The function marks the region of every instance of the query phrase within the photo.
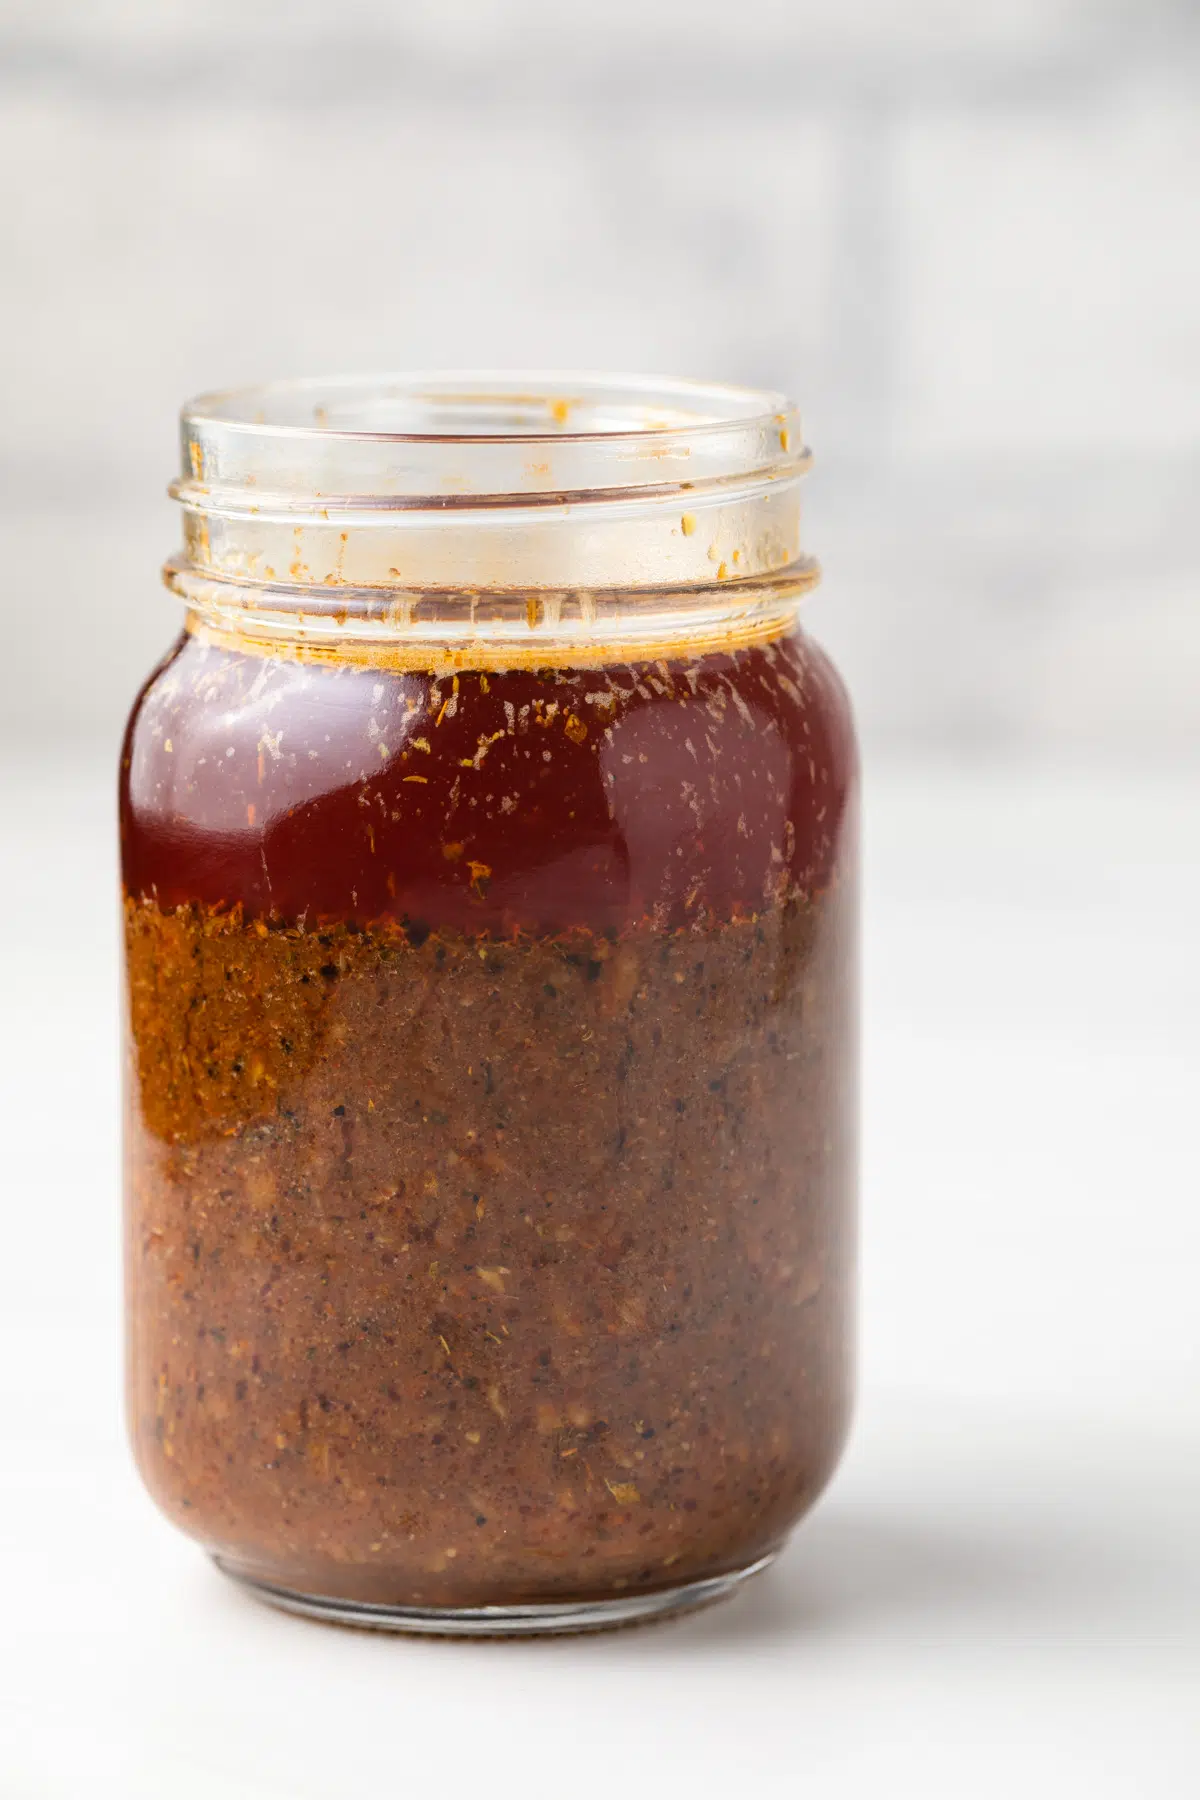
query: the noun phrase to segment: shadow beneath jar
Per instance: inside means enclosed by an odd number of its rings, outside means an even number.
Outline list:
[[[636,1634],[639,1652],[649,1657],[855,1636],[864,1631],[891,1630],[910,1636],[951,1633],[958,1618],[987,1619],[1056,1617],[1096,1591],[1097,1570],[1049,1524],[1030,1536],[998,1529],[991,1520],[973,1536],[916,1520],[879,1516],[867,1511],[828,1508],[802,1527],[774,1564],[731,1599]],[[632,1649],[634,1634],[621,1634],[626,1655]]]

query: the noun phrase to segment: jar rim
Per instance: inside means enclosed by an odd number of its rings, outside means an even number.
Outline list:
[[[573,372],[432,371],[283,381],[201,395],[185,404],[181,414],[181,475],[170,490],[185,505],[205,513],[320,506],[399,509],[427,506],[528,505],[674,492],[753,478],[772,481],[802,473],[807,464],[797,408],[777,391],[677,379]]]
[[[185,403],[180,413],[183,426],[216,427],[266,437],[407,443],[608,442],[619,436],[635,440],[682,431],[699,436],[717,434],[736,424],[744,427],[776,425],[796,418],[796,408],[782,392],[736,384],[643,375],[610,375],[593,371],[426,370],[291,378],[201,393]],[[387,407],[477,410],[506,406],[525,417],[504,430],[391,427],[335,423],[337,410],[355,405],[382,411]],[[585,408],[623,409],[626,418],[578,428],[569,422]],[[309,418],[294,416],[306,408]]]

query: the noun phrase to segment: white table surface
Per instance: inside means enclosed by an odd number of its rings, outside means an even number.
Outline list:
[[[34,776],[0,764],[0,901],[5,917],[0,1044],[0,1381],[0,1795],[5,1800],[305,1800],[371,1794],[635,1800],[640,1796],[807,1795],[969,1800],[1034,1796],[1195,1800],[1200,1793],[1200,1188],[1195,1151],[1200,1089],[1200,793],[1196,781],[1038,772],[877,771],[870,786],[862,1403],[843,1472],[776,1568],[725,1606],[676,1624],[552,1644],[403,1641],[311,1625],[264,1610],[221,1580],[140,1494],[123,1447],[120,1412],[115,911],[110,770]]]

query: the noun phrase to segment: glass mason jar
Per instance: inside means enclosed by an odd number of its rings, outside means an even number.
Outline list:
[[[230,1573],[281,1605],[339,1620],[437,1632],[581,1630],[696,1604],[764,1566],[830,1477],[850,1409],[855,1220],[856,754],[843,685],[794,617],[817,569],[800,551],[798,485],[807,464],[795,411],[777,395],[673,382],[466,375],[280,385],[201,398],[182,417],[184,548],[165,575],[186,609],[183,633],[136,699],[120,763],[128,1044],[126,1121],[129,1417],[140,1472],[159,1506]]]

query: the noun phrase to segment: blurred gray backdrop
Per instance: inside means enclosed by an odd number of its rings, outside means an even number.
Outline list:
[[[811,618],[846,666],[873,749],[1120,761],[1192,755],[1200,743],[1200,103],[1200,9],[1193,0],[738,0],[606,0],[598,6],[527,0],[5,0],[0,9],[0,332],[4,369],[0,543],[11,635],[0,669],[0,737],[92,740],[108,756],[134,688],[175,629],[174,604],[156,582],[178,528],[162,492],[174,465],[177,404],[195,389],[287,374],[455,364],[617,367],[780,384],[800,398],[819,462],[808,505],[809,541],[828,571]]]

